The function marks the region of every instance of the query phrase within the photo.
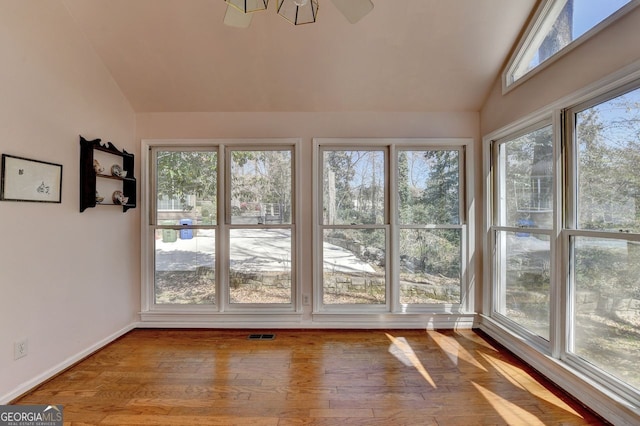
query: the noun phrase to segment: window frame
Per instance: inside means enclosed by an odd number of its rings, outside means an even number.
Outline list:
[[[297,295],[301,292],[297,289],[296,234],[296,215],[297,211],[296,198],[296,152],[295,145],[287,145],[275,143],[270,145],[234,144],[227,144],[223,146],[224,154],[224,193],[221,201],[224,205],[224,211],[222,231],[220,236],[223,244],[223,254],[227,255],[221,262],[222,281],[220,290],[222,294],[224,311],[233,312],[242,312],[258,310],[281,311],[293,311],[296,305]],[[232,303],[230,299],[230,282],[229,278],[230,266],[230,255],[231,233],[233,229],[253,229],[257,230],[278,229],[289,229],[291,233],[291,302],[279,304],[265,303]],[[270,224],[266,223],[258,224],[234,224],[232,220],[232,213],[231,204],[232,192],[231,188],[232,182],[231,169],[232,151],[291,151],[291,224]]]
[[[555,11],[556,14],[564,5],[564,0],[543,0],[538,6],[524,33],[520,38],[516,47],[511,54],[508,62],[502,73],[502,93],[505,94],[517,87],[554,63],[573,50],[640,5],[640,0],[632,0],[612,14],[607,17],[548,58],[517,78],[514,77],[516,70],[527,65],[523,63],[530,53],[528,50],[547,35],[540,32],[547,28],[554,22],[547,22]]]
[[[170,143],[150,146],[148,150],[149,155],[148,160],[144,162],[143,167],[144,178],[148,178],[149,190],[143,202],[144,210],[148,205],[148,222],[145,227],[148,231],[147,239],[143,237],[142,246],[143,265],[142,274],[142,306],[149,311],[180,311],[207,312],[220,309],[221,303],[219,287],[220,273],[219,269],[220,221],[216,220],[216,225],[192,225],[188,226],[174,225],[162,225],[158,223],[158,209],[156,196],[157,192],[157,151],[186,152],[215,152],[217,156],[217,193],[220,194],[221,160],[220,145],[195,145],[183,146]],[[156,230],[172,229],[178,232],[183,229],[197,230],[201,229],[214,230],[216,236],[215,241],[215,265],[214,272],[216,287],[215,302],[210,304],[161,304],[157,303],[155,291],[155,276],[156,272],[155,257],[155,244],[153,240]],[[216,205],[218,217],[220,212],[219,202],[217,200]],[[145,247],[149,254],[145,255]],[[144,269],[145,261],[148,266]]]
[[[563,244],[566,249],[564,254],[567,260],[567,281],[565,285],[567,294],[565,320],[567,325],[566,330],[566,339],[561,349],[561,359],[573,368],[598,382],[640,405],[640,389],[636,389],[619,378],[596,366],[573,352],[574,341],[575,337],[574,332],[575,296],[576,292],[574,252],[576,238],[595,238],[640,243],[640,232],[632,233],[582,228],[578,228],[578,216],[579,212],[578,199],[579,188],[578,183],[579,170],[578,147],[576,127],[576,115],[591,108],[619,97],[631,91],[640,90],[640,78],[607,89],[602,92],[562,110],[562,119],[565,124],[564,131],[564,139],[566,143],[565,161],[566,179],[566,204],[563,228]]]
[[[573,254],[569,242],[570,237],[583,235],[584,230],[570,229],[571,217],[567,212],[574,208],[575,202],[568,187],[573,184],[573,162],[569,161],[573,149],[566,131],[567,111],[577,105],[592,105],[611,98],[616,94],[640,87],[640,61],[636,61],[588,85],[502,127],[483,136],[482,152],[483,174],[483,236],[484,240],[482,306],[480,317],[480,328],[539,370],[547,372],[559,386],[575,395],[581,402],[590,406],[598,413],[607,413],[606,420],[623,423],[635,420],[640,413],[640,392],[586,361],[566,352],[571,338],[573,307],[573,288],[569,286]],[[556,270],[553,276],[558,283],[552,294],[556,301],[552,303],[551,318],[551,337],[547,348],[520,331],[491,317],[492,299],[494,295],[491,227],[493,218],[494,180],[493,141],[511,133],[516,132],[548,117],[552,119],[554,140],[554,170],[556,174],[555,191],[557,210],[554,220],[555,247],[552,244],[552,257],[555,261]],[[595,236],[608,237],[607,232]]]
[[[156,320],[153,314],[161,315],[167,314],[165,321],[185,321],[176,314],[192,315],[196,314],[213,315],[233,315],[240,319],[239,314],[264,313],[285,320],[293,313],[297,319],[302,310],[302,297],[299,262],[301,246],[300,237],[297,227],[300,220],[298,175],[301,142],[300,138],[272,138],[268,139],[154,139],[142,140],[143,159],[141,164],[142,174],[141,185],[145,188],[141,197],[142,210],[141,239],[141,311],[144,320],[147,313],[152,321]],[[291,302],[284,304],[264,304],[230,303],[228,288],[229,232],[232,227],[244,227],[248,225],[232,225],[226,221],[231,218],[226,213],[228,208],[227,195],[230,189],[227,170],[228,166],[227,153],[229,149],[242,150],[290,150],[292,163],[291,224],[285,225],[291,228],[292,249],[291,254]],[[187,151],[217,151],[217,220],[215,225],[195,225],[185,226],[161,225],[157,223],[156,208],[155,154],[158,150]],[[216,288],[215,303],[203,305],[187,304],[157,304],[155,298],[155,250],[154,241],[156,229],[209,229],[214,228],[216,233],[215,250],[215,272]],[[260,229],[265,229],[283,226],[268,224],[262,224]]]
[[[471,277],[475,274],[473,258],[474,247],[473,222],[475,215],[470,200],[473,200],[473,184],[467,180],[467,176],[473,176],[473,141],[469,139],[418,138],[414,139],[342,138],[314,138],[313,180],[314,199],[313,214],[313,273],[314,279],[313,290],[313,314],[319,316],[329,314],[393,314],[456,313],[465,314],[474,311],[474,288]],[[387,274],[386,302],[384,306],[370,305],[324,305],[323,300],[323,264],[322,257],[323,231],[328,227],[340,227],[350,228],[350,225],[324,225],[321,210],[323,206],[323,191],[322,187],[323,171],[321,167],[324,150],[341,150],[388,149],[385,181],[387,198],[385,209],[385,224],[374,226],[386,228],[387,241],[386,276]],[[460,303],[418,304],[400,305],[398,255],[399,251],[399,232],[402,227],[415,228],[415,225],[400,225],[398,214],[398,202],[396,190],[398,177],[397,163],[398,153],[402,150],[456,150],[460,151],[458,180],[462,183],[459,190],[460,223],[454,226],[461,229],[461,264]],[[441,226],[427,225],[422,229],[439,229]]]
[[[490,254],[488,261],[491,280],[488,309],[490,317],[506,328],[524,337],[531,345],[540,349],[545,353],[551,353],[552,341],[555,335],[553,322],[557,291],[556,266],[553,261],[556,252],[555,243],[557,233],[555,223],[555,218],[558,207],[557,202],[558,174],[555,165],[553,169],[552,228],[526,228],[526,232],[534,234],[547,236],[550,241],[550,266],[549,305],[549,339],[545,339],[502,313],[500,308],[502,299],[501,292],[505,284],[506,276],[502,267],[504,259],[496,254],[506,252],[505,242],[498,237],[498,233],[513,233],[522,232],[522,228],[507,224],[504,217],[506,211],[500,204],[504,194],[506,176],[500,171],[506,167],[505,159],[501,154],[500,150],[506,143],[547,127],[552,127],[553,163],[556,164],[555,122],[550,114],[526,122],[490,140],[489,146],[491,166],[491,176],[490,180],[491,198],[488,203],[490,214],[488,224],[488,248],[485,252]]]

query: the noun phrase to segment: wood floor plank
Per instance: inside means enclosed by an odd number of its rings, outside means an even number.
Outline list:
[[[253,426],[322,425],[453,425],[510,424],[579,425],[604,424],[601,419],[577,403],[483,334],[475,331],[373,330],[277,330],[275,341],[248,341],[247,336],[252,330],[170,330],[136,329],[19,399],[17,404],[62,404],[66,425],[249,425]]]

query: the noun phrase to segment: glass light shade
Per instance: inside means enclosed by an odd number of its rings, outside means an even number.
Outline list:
[[[266,10],[268,5],[268,0],[224,0],[228,5],[232,6],[238,10],[245,13],[249,13],[259,11]]]
[[[309,0],[305,3],[300,0],[278,0],[278,6],[277,10],[278,14],[286,19],[293,24],[298,25],[316,22],[318,9],[318,0]],[[303,6],[299,6],[302,2]]]
[[[236,8],[229,5],[228,4],[225,14],[223,22],[227,26],[239,28],[248,28],[250,25],[253,17],[253,13],[244,13],[240,11]]]

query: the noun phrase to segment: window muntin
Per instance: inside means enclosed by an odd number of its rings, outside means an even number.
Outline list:
[[[492,232],[495,247],[493,251],[494,289],[494,301],[492,311],[497,319],[505,318],[512,323],[546,340],[550,339],[551,273],[551,250],[550,237],[553,226],[554,207],[553,202],[554,183],[553,168],[553,133],[551,124],[539,123],[518,134],[504,137],[494,143],[494,165],[495,171],[494,194],[494,221]]]
[[[608,18],[631,3],[638,4],[635,0],[548,0],[541,4],[537,18],[531,26],[524,41],[516,52],[505,74],[505,85],[508,87],[541,65],[558,56],[561,51],[581,40],[585,39],[595,28],[603,27]]]

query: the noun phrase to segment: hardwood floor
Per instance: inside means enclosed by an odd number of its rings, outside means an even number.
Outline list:
[[[65,424],[80,425],[285,425],[517,425],[556,424],[569,425],[602,424],[601,420],[554,387],[540,376],[483,335],[474,331],[366,330],[274,330],[275,340],[247,340],[248,330],[170,330],[136,329],[15,402],[19,404],[63,404]]]

